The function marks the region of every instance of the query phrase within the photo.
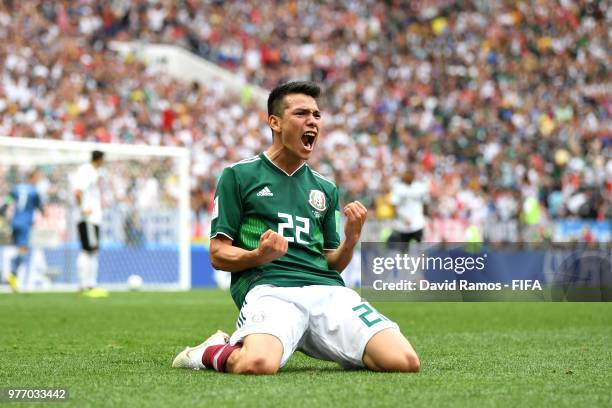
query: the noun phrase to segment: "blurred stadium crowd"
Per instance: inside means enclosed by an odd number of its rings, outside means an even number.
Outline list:
[[[539,223],[544,219],[581,218],[603,220],[612,219],[612,84],[610,80],[612,9],[602,2],[580,0],[536,1],[394,1],[346,0],[330,2],[257,0],[245,2],[201,1],[4,1],[0,6],[0,58],[4,61],[0,89],[0,134],[9,136],[186,146],[192,151],[192,195],[194,210],[207,211],[219,171],[227,164],[256,154],[268,146],[270,134],[265,125],[265,112],[246,99],[226,94],[221,84],[197,85],[157,74],[132,57],[121,57],[108,49],[109,40],[178,44],[258,85],[269,88],[289,79],[312,79],[324,85],[323,104],[325,130],[312,166],[336,180],[345,201],[359,199],[382,219],[394,216],[388,201],[389,183],[410,166],[430,185],[429,213],[432,217],[494,223],[512,220]]]

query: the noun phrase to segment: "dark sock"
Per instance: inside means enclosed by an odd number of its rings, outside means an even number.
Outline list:
[[[17,255],[13,260],[13,267],[12,272],[14,276],[17,276],[18,271],[25,258],[25,256],[23,255]]]
[[[228,344],[218,345],[209,346],[204,352],[202,358],[202,362],[206,368],[211,368],[217,371],[222,372],[226,372],[226,364],[227,360],[233,351],[241,348],[243,344],[239,343],[233,346]]]

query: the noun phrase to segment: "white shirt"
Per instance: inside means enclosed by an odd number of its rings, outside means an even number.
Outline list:
[[[101,193],[99,183],[100,173],[90,162],[79,167],[75,176],[74,183],[75,190],[79,190],[81,193],[81,203],[79,208],[81,213],[81,220],[84,221],[99,225],[102,220],[102,214]]]
[[[402,233],[410,233],[421,230],[425,228],[424,203],[428,194],[428,188],[425,182],[418,181],[414,181],[409,185],[399,180],[393,184],[391,190],[391,201],[396,210],[396,217],[393,223],[393,230]]]

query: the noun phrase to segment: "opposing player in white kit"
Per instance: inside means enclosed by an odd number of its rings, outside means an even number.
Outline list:
[[[99,183],[100,175],[99,170],[104,162],[104,154],[100,151],[93,151],[90,162],[79,167],[74,180],[74,189],[75,197],[79,210],[80,218],[77,226],[81,245],[81,250],[77,259],[77,269],[79,280],[79,285],[82,295],[90,297],[108,297],[108,291],[97,287],[99,242],[100,238],[100,225],[102,221],[102,201]]]
[[[418,372],[420,365],[419,358],[396,324],[378,312],[354,291],[345,287],[340,272],[349,264],[367,214],[366,208],[359,202],[348,203],[341,212],[346,218],[343,242],[339,239],[340,212],[337,187],[306,165],[319,137],[321,116],[316,100],[320,94],[320,88],[311,82],[291,82],[273,89],[268,100],[268,123],[273,133],[273,144],[266,152],[226,168],[219,181],[214,204],[210,251],[211,260],[215,267],[232,273],[231,294],[240,311],[235,331],[231,336],[219,331],[197,347],[188,347],[176,356],[172,367],[197,369],[206,368],[238,374],[273,374],[285,365],[294,351],[299,350],[312,357],[336,362],[345,367],[364,367],[377,371]]]

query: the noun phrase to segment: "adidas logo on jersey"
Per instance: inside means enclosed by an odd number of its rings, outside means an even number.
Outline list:
[[[263,197],[264,196],[272,196],[274,195],[268,187],[267,186],[265,187],[257,193],[257,196]]]

